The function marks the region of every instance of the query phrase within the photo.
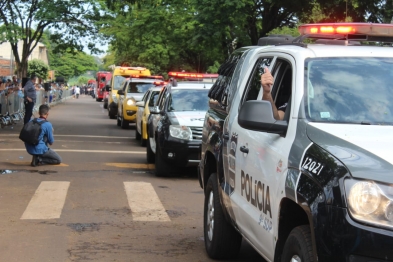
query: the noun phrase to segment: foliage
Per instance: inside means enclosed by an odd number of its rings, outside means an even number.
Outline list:
[[[28,71],[27,69],[28,76],[35,75],[39,78],[45,80],[46,80],[48,76],[49,66],[45,64],[42,60],[37,59],[33,59],[28,62]]]
[[[77,83],[79,85],[86,85],[88,81],[89,80],[93,78],[89,78],[85,76],[80,76],[79,78],[78,76]]]
[[[19,77],[25,77],[27,73],[27,62],[29,56],[43,36],[45,30],[50,29],[57,33],[51,34],[51,41],[57,44],[55,52],[68,49],[75,50],[82,50],[83,46],[81,42],[91,38],[91,43],[87,43],[93,51],[98,51],[94,47],[95,43],[99,42],[99,37],[95,21],[103,15],[101,6],[99,0],[55,0],[57,1],[37,0],[30,1],[20,0],[2,0],[0,3],[0,34],[0,42],[8,41],[11,45],[17,65],[17,72]],[[18,47],[19,41],[22,45],[22,53],[18,53]]]
[[[135,66],[146,66],[155,74],[163,74],[172,70],[180,70],[204,72],[215,72],[219,65],[237,48],[249,45],[255,45],[260,37],[270,34],[288,34],[298,36],[297,25],[304,23],[351,21],[360,22],[390,22],[393,12],[393,1],[377,0],[334,0],[330,1],[318,0],[262,0],[258,1],[246,0],[147,0],[140,1],[130,0],[105,0],[108,9],[103,11],[108,14],[97,23],[101,31],[110,41],[111,47],[110,51],[104,59],[104,69],[111,65],[127,62]]]
[[[55,71],[55,76],[63,76],[67,80],[74,76],[78,76],[88,71],[98,71],[98,66],[96,62],[94,57],[78,51],[74,52],[68,49],[66,52],[56,54],[50,53],[51,69]]]
[[[321,22],[343,22],[347,21],[362,22],[385,23],[390,23],[392,17],[393,11],[393,5],[392,1],[378,0],[334,0],[332,1],[320,1],[319,3],[321,7],[322,13],[326,14],[326,19],[321,20]]]
[[[300,34],[297,28],[293,28],[286,26],[285,27],[277,28],[274,29],[267,34],[270,35],[284,35],[299,36]]]

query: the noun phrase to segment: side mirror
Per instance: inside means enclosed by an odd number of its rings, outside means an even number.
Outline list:
[[[105,88],[105,90],[109,92],[110,90],[111,92],[111,87],[108,85],[106,85]]]
[[[241,108],[238,117],[238,122],[240,126],[246,129],[257,131],[261,131],[265,132],[278,134],[284,136],[286,133],[288,126],[287,121],[276,120],[273,115],[272,105],[269,101],[259,100],[251,100],[244,103]]]
[[[160,112],[159,108],[160,107],[156,106],[152,108],[151,107],[150,114],[159,114]]]
[[[124,95],[124,91],[122,90],[118,90],[117,94],[118,92],[118,95]]]
[[[140,107],[144,107],[144,101],[140,101],[136,103],[136,106]]]

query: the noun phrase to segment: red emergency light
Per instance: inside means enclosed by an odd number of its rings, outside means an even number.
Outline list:
[[[167,84],[167,82],[161,81],[155,81],[153,84],[156,86],[163,86]]]
[[[178,72],[169,72],[168,75],[176,78],[218,78],[218,74],[206,74],[196,73]]]
[[[378,36],[393,37],[393,24],[384,24],[362,23],[321,23],[319,24],[307,24],[299,26],[299,31],[301,35],[326,34],[338,34],[343,35],[354,34],[361,35]]]
[[[132,75],[129,77],[133,78],[137,78],[150,79],[159,79],[164,80],[163,76],[152,76],[136,75]]]

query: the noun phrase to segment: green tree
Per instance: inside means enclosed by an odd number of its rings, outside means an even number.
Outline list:
[[[28,70],[27,72],[29,76],[33,75],[33,74],[37,76],[37,77],[41,79],[46,80],[48,77],[49,66],[45,64],[42,60],[36,59],[32,59],[32,60],[28,62]]]
[[[83,52],[78,51],[74,52],[67,50],[67,51],[55,54],[51,53],[49,54],[50,59],[51,69],[55,71],[55,76],[63,76],[67,80],[74,76],[78,76],[83,74],[87,71],[98,71],[98,66],[94,57]]]
[[[390,0],[389,1],[383,0],[335,0],[331,1],[319,1],[320,6],[322,11],[327,17],[320,22],[343,22],[347,21],[362,22],[385,23],[390,23],[393,13],[393,2]]]
[[[93,78],[89,78],[85,76],[80,76],[79,78],[78,76],[77,83],[79,85],[83,85],[87,84],[88,80],[92,79]]]
[[[11,46],[17,66],[17,73],[19,77],[25,77],[27,73],[28,58],[41,39],[46,29],[53,29],[55,33],[51,35],[51,40],[57,43],[57,50],[70,48],[73,50],[82,50],[83,46],[82,41],[89,39],[95,40],[88,44],[91,49],[95,52],[94,44],[98,42],[98,37],[87,37],[93,35],[97,35],[97,29],[94,22],[102,15],[100,2],[95,0],[59,0],[55,1],[39,0],[33,0],[29,1],[21,0],[2,0],[0,3],[0,34],[0,42],[8,41]],[[18,53],[18,45],[22,43],[22,53]]]

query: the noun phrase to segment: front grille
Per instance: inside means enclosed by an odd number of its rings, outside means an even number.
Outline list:
[[[190,128],[192,131],[193,140],[202,140],[202,133],[203,127],[190,127]]]

